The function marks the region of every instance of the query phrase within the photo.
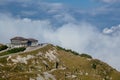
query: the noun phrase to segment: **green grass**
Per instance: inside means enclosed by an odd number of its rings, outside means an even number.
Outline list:
[[[59,50],[61,50],[72,53],[72,54],[82,56],[80,57],[91,58],[93,57],[85,53],[83,53],[81,54],[77,52],[70,49],[66,49],[59,46],[57,46],[55,47]]]
[[[79,55],[79,56],[87,58],[91,58],[93,57],[87,54],[83,53]]]
[[[57,80],[103,80],[103,77],[106,80],[111,80],[106,78],[106,76],[108,76],[112,77],[112,80],[119,80],[120,74],[120,73],[105,63],[100,61],[101,60],[93,59],[87,55],[86,54],[82,55],[82,58],[80,55],[76,55],[70,50],[64,50],[64,48],[62,49],[59,47],[54,46],[50,44],[46,46],[37,50],[36,50],[29,52],[24,52],[18,56],[26,57],[27,55],[31,55],[35,56],[35,57],[29,60],[28,59],[28,64],[20,63],[16,63],[15,65],[12,61],[8,60],[10,61],[5,60],[8,58],[0,58],[0,64],[2,64],[5,66],[0,66],[0,72],[3,72],[1,73],[0,74],[0,80],[4,79],[6,78],[1,78],[1,76],[6,75],[4,74],[8,75],[7,79],[5,80],[29,80],[30,77],[35,78],[37,77],[37,74],[41,74],[39,75],[43,76],[43,73],[49,71],[49,73],[53,75],[56,79]],[[51,72],[50,71],[55,68],[55,62],[50,62],[47,57],[46,59],[44,56],[36,56],[36,54],[38,54],[40,52],[44,54],[50,50],[56,50],[57,54],[57,56],[60,62],[58,62],[59,64],[57,69]],[[46,65],[41,61],[46,61],[49,67],[46,70]],[[68,75],[69,75],[74,75],[78,77],[74,78],[68,77]],[[13,60],[14,58],[15,60],[18,55],[14,55],[16,56],[13,56]],[[64,69],[58,69],[61,67],[66,68]],[[82,75],[80,74],[81,72],[83,73]],[[13,65],[8,65],[8,64],[12,64]],[[31,71],[28,70],[31,69]],[[85,74],[88,73],[88,75]]]
[[[0,52],[0,56],[2,56],[15,53],[24,51],[26,48],[25,47],[22,47],[18,48],[14,48],[1,53]]]
[[[59,46],[56,46],[58,50],[63,50],[67,52],[69,52],[75,55],[79,55],[79,53],[70,49],[66,49]]]
[[[0,58],[0,63],[4,64],[8,62],[7,61],[6,57],[2,58]]]

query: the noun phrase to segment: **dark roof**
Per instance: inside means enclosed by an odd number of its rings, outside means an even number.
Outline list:
[[[38,42],[39,41],[33,38],[28,38],[28,41],[34,42]]]
[[[10,40],[28,40],[26,38],[22,37],[15,37]]]
[[[33,38],[27,38],[29,39],[22,37],[15,37],[10,40],[25,40],[33,42],[37,42],[39,41]]]

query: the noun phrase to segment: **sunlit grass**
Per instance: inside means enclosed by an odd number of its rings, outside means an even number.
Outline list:
[[[100,61],[101,60],[94,59],[87,57],[77,55],[73,53],[71,52],[73,51],[67,51],[63,49],[58,49],[58,47],[54,46],[50,44],[46,46],[36,50],[30,51],[32,52],[24,52],[20,54],[19,55],[19,56],[26,57],[27,55],[31,55],[36,57],[33,58],[29,60],[27,64],[22,63],[18,63],[14,64],[11,60],[6,61],[8,57],[0,58],[0,80],[29,80],[31,78],[36,78],[38,74],[42,75],[44,78],[43,73],[44,72],[48,72],[53,75],[56,79],[57,80],[104,80],[110,80],[111,77],[112,79],[113,80],[119,80],[120,74],[119,72],[118,72],[114,69],[105,63]],[[55,50],[59,59],[59,63],[58,68],[55,68],[55,64],[54,62],[50,62],[48,59],[43,56],[37,56],[36,56],[39,53],[45,54],[50,50]],[[43,61],[46,61],[48,65],[48,67],[47,68],[45,64],[43,64]],[[2,78],[1,76],[3,76],[6,75],[6,78]],[[77,77],[73,78],[69,75],[75,76]],[[13,58],[18,57],[15,54]],[[51,73],[51,71],[53,68],[54,70]],[[106,78],[108,77],[109,79]]]

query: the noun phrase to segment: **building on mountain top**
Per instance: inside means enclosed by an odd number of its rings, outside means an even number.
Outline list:
[[[33,46],[37,46],[38,44],[38,40],[37,40],[33,38],[29,38],[19,37],[15,37],[9,40],[11,41],[10,46],[11,47],[24,47]]]

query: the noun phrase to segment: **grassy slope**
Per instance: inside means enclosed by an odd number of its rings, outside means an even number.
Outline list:
[[[96,59],[91,59],[82,57],[75,55],[74,56],[71,52],[67,52],[63,50],[58,49],[55,47],[51,45],[47,45],[46,47],[33,51],[20,54],[19,56],[24,57],[28,56],[26,55],[31,55],[35,57],[28,60],[27,59],[27,64],[23,63],[15,63],[10,60],[7,61],[8,58],[7,57],[3,58],[0,59],[0,80],[27,80],[31,78],[34,79],[36,79],[37,76],[40,75],[44,78],[45,77],[43,73],[46,72],[48,72],[53,75],[56,79],[57,80],[119,80],[120,74],[120,73],[115,70],[105,63],[102,62]],[[58,57],[59,61],[58,64],[59,62],[58,68],[55,68],[55,62],[53,61],[48,61],[50,60],[43,55],[47,54],[45,53],[51,50],[51,51],[55,50],[57,54],[54,54]],[[15,55],[11,57],[13,58],[11,59],[17,59],[15,58],[19,55]],[[43,62],[43,61],[47,63],[47,68],[46,66]],[[41,55],[36,55],[39,53],[44,53]],[[96,66],[94,67],[93,68],[93,63]],[[47,80],[51,80],[53,79],[49,79]]]
[[[107,76],[108,78],[108,76],[112,78],[112,80],[119,80],[120,74],[120,73],[115,70],[105,63],[102,62],[96,59],[91,59],[91,60],[87,58],[82,57],[74,55],[73,55],[70,53],[68,53],[63,51],[59,51],[57,52],[61,54],[60,57],[62,62],[67,66],[71,73],[71,74],[75,74],[75,72],[77,76],[78,74],[79,79],[84,80],[103,80],[104,77],[105,80],[109,80],[111,79],[106,79]],[[94,64],[96,65],[96,69],[95,69],[91,66]],[[79,75],[80,72],[83,72],[83,75]],[[87,77],[85,74],[87,74],[88,73]]]

